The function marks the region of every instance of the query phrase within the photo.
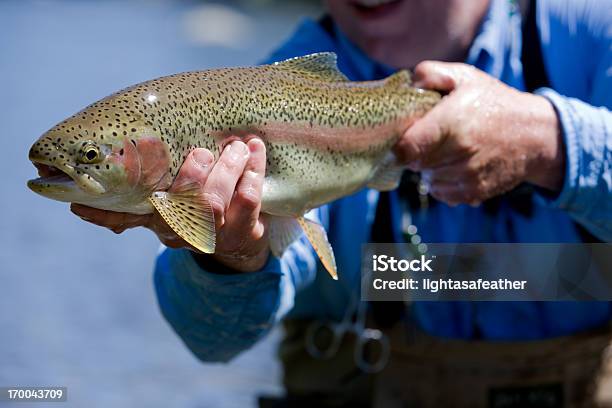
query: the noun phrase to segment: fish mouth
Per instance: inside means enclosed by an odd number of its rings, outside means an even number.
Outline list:
[[[35,192],[52,198],[61,199],[60,196],[64,194],[68,196],[81,193],[97,195],[104,193],[106,191],[102,184],[90,175],[82,171],[76,169],[71,165],[63,163],[52,163],[31,159],[33,164],[37,168],[39,177],[28,181],[27,186]]]

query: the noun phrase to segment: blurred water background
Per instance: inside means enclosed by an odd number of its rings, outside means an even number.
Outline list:
[[[0,2],[0,167],[3,177],[0,207],[0,386],[32,386],[55,385],[68,387],[68,407],[254,407],[257,393],[278,394],[280,371],[275,359],[276,332],[228,365],[203,365],[190,354],[159,314],[152,282],[152,267],[159,242],[146,230],[132,230],[118,236],[109,231],[87,224],[71,214],[67,205],[38,197],[26,188],[26,180],[35,176],[35,169],[26,158],[29,146],[39,135],[59,121],[101,97],[133,83],[176,72],[256,63],[286,37],[302,16],[319,14],[317,2],[257,1],[253,2],[137,1],[4,1]],[[45,404],[18,403],[16,407],[41,406]]]

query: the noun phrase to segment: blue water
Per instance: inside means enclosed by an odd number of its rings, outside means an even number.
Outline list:
[[[236,4],[214,6],[204,2],[139,1],[94,2],[60,1],[0,1],[0,169],[3,179],[0,206],[0,386],[67,385],[69,402],[61,406],[80,407],[252,407],[257,393],[279,393],[279,370],[274,354],[277,332],[227,366],[201,364],[189,353],[162,318],[158,310],[152,284],[152,266],[159,242],[146,230],[132,230],[120,235],[86,223],[69,213],[67,205],[40,198],[25,187],[26,180],[36,175],[26,156],[29,146],[39,135],[59,121],[97,99],[133,83],[170,73],[214,67],[251,64],[264,56],[289,32],[301,14],[317,13],[304,5],[258,3],[258,7]],[[225,32],[232,25],[241,27]],[[22,407],[44,405],[18,404]]]

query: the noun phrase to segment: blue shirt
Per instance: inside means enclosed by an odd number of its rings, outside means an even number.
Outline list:
[[[608,110],[612,105],[612,11],[605,1],[563,1],[541,0],[538,4],[537,21],[542,41],[543,55],[552,86],[535,91],[550,100],[558,113],[565,143],[567,169],[561,193],[554,199],[536,196],[533,214],[528,217],[514,211],[504,202],[494,215],[469,206],[449,207],[440,203],[424,214],[415,214],[413,219],[424,242],[580,242],[573,219],[604,241],[612,241],[612,113]],[[207,361],[225,361],[254,344],[282,317],[340,319],[359,281],[361,244],[369,240],[378,194],[372,190],[364,190],[313,211],[310,215],[320,220],[326,228],[336,256],[340,278],[338,282],[330,280],[305,238],[295,241],[280,260],[271,256],[261,271],[247,274],[217,274],[201,269],[187,250],[165,249],[158,258],[155,271],[155,285],[162,313],[187,346],[201,359]],[[434,335],[468,339],[478,336],[487,339],[519,340],[564,335],[598,326],[611,319],[612,309],[608,302],[424,302],[413,305],[414,318],[423,329]],[[508,0],[492,0],[489,10],[471,47],[466,62],[472,64],[513,87],[524,89],[520,52],[521,47],[520,18]],[[391,70],[371,60],[338,30],[332,37],[314,21],[304,20],[291,37],[269,59],[274,61],[321,51],[336,52],[340,69],[352,80],[369,80],[381,72],[389,74]],[[398,197],[391,195],[392,219],[399,220]]]

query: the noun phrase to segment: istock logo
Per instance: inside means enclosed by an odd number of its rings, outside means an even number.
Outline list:
[[[372,255],[372,267],[374,272],[384,272],[388,271],[399,272],[414,271],[412,272],[433,271],[430,265],[434,259],[427,259],[425,255],[421,255],[420,259],[399,259],[399,260],[392,256],[382,255]]]

